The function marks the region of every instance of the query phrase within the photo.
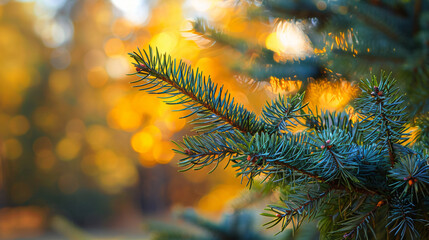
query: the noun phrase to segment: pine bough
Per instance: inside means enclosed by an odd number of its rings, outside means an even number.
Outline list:
[[[148,51],[139,51],[129,54],[133,59],[139,79],[131,83],[136,87],[152,94],[160,94],[167,104],[180,104],[187,113],[186,117],[194,116],[190,121],[198,135],[185,137],[177,145],[176,152],[184,156],[179,164],[184,170],[195,169],[211,166],[215,169],[221,161],[225,160],[237,171],[237,175],[249,185],[256,179],[282,190],[282,195],[278,204],[269,205],[263,215],[271,219],[265,224],[270,227],[280,224],[282,232],[288,225],[297,228],[305,221],[316,219],[323,238],[330,239],[427,239],[429,235],[428,227],[429,213],[429,171],[427,150],[404,143],[409,139],[407,131],[410,120],[406,110],[408,102],[391,77],[383,73],[360,82],[361,94],[352,104],[358,117],[356,121],[347,112],[312,112],[303,101],[304,93],[286,97],[281,96],[266,105],[260,117],[235,102],[231,95],[200,72],[149,47]],[[293,131],[298,126],[305,127],[303,131]]]

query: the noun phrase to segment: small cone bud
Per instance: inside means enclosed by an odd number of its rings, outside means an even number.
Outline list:
[[[276,217],[281,218],[282,216],[282,215],[278,213],[277,212]]]
[[[320,148],[323,149],[326,147],[323,145],[321,145]]]
[[[331,142],[331,140],[327,140],[326,143],[326,144],[330,144]]]
[[[380,91],[379,90],[379,87],[378,86],[374,86],[375,93],[376,92]]]
[[[252,158],[249,154],[247,157],[247,161],[251,161],[252,159]]]
[[[413,180],[414,183],[418,182],[418,180],[419,179],[415,178]]]
[[[191,151],[188,149],[186,149],[185,152],[188,156],[189,155],[191,154]]]
[[[381,92],[378,92],[378,96],[383,96],[383,91],[379,91]]]
[[[377,203],[377,207],[379,207],[383,205],[385,203],[383,202],[385,201],[381,200]]]
[[[403,180],[406,181],[410,178],[407,177],[404,177]]]
[[[408,183],[410,186],[414,184],[414,182],[411,178],[410,180],[409,178]]]

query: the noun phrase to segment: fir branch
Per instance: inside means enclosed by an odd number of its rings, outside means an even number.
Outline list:
[[[414,200],[419,203],[419,199],[426,197],[429,192],[428,185],[429,187],[429,166],[426,158],[422,158],[416,154],[411,155],[406,155],[400,158],[398,162],[393,169],[390,170],[389,177],[395,180],[390,184],[393,192],[400,192],[400,197],[408,196],[412,199],[416,199]]]
[[[271,133],[277,132],[278,133],[292,133],[291,128],[295,127],[299,124],[300,125],[304,125],[304,122],[300,122],[300,118],[304,118],[306,116],[303,112],[303,109],[309,104],[307,103],[303,105],[303,101],[304,93],[299,93],[292,96],[289,96],[285,99],[283,96],[279,95],[278,98],[272,101],[271,104],[267,102],[267,106],[263,109],[262,114],[263,121],[264,121],[266,126],[265,130]]]
[[[279,134],[258,133],[253,136],[242,136],[244,143],[232,143],[234,149],[240,149],[243,155],[248,156],[246,160],[237,162],[236,167],[245,166],[249,165],[249,161],[254,164],[260,164],[259,167],[254,169],[251,176],[264,174],[268,177],[277,174],[279,169],[286,168],[292,170],[291,174],[299,174],[322,181],[326,178],[321,175],[323,170],[316,169],[311,161],[308,160],[309,153],[310,149],[307,148],[305,143],[309,141],[305,134]],[[239,168],[243,170],[237,174],[241,175],[246,174],[245,168]],[[262,158],[262,162],[254,161]]]
[[[296,195],[292,194],[288,197],[293,197],[297,198],[297,202],[289,200],[288,201],[282,200],[282,202],[287,206],[274,205],[270,205],[264,210],[273,212],[275,214],[266,213],[262,213],[261,215],[274,218],[273,220],[264,224],[267,228],[271,228],[280,223],[281,223],[281,232],[291,223],[294,230],[298,228],[303,222],[306,219],[310,220],[313,217],[317,216],[317,211],[321,210],[320,206],[322,203],[323,198],[324,198],[334,189],[330,188],[322,192],[310,193],[307,192]]]
[[[338,230],[338,232],[344,231],[348,231],[343,235],[343,239],[360,239],[361,234],[363,231],[363,235],[366,239],[370,239],[368,232],[370,232],[375,240],[377,237],[372,225],[375,225],[374,218],[375,213],[380,207],[384,206],[387,202],[386,200],[380,200],[372,210],[363,215],[357,213],[356,216],[349,218],[341,224],[346,226]],[[371,219],[373,222],[371,223]]]
[[[310,113],[304,116],[305,120],[306,120],[305,125],[309,131],[313,130],[317,132],[321,132],[323,130],[329,129],[336,128],[340,129],[350,136],[351,142],[358,143],[362,142],[362,135],[360,131],[360,127],[359,122],[353,120],[353,117],[346,112],[342,111],[336,112],[338,111],[323,111],[319,112],[316,106],[316,110],[314,112],[308,107],[309,112]]]
[[[408,129],[404,126],[408,117],[404,96],[400,93],[398,88],[394,87],[395,80],[390,79],[390,75],[385,76],[383,72],[379,80],[374,76],[369,80],[361,81],[360,87],[362,92],[358,99],[355,102],[355,107],[358,113],[361,114],[361,119],[362,131],[370,133],[365,133],[364,140],[369,142],[370,144],[375,142],[381,145],[379,147],[387,147],[388,149],[391,166],[393,167],[396,162],[396,156],[393,144],[396,143],[402,143],[408,139],[408,134],[403,133]]]
[[[175,142],[179,149],[174,151],[183,155],[187,156],[179,161],[179,166],[184,168],[186,168],[180,171],[186,171],[193,168],[197,170],[210,165],[216,163],[212,170],[210,172],[214,171],[222,160],[226,158],[230,158],[240,153],[237,149],[234,149],[231,145],[229,141],[235,141],[238,143],[241,141],[236,136],[228,132],[222,133],[217,132],[215,133],[211,133],[198,136],[192,136],[184,137],[182,142],[178,143]]]
[[[395,198],[390,205],[391,209],[388,218],[388,222],[387,227],[391,228],[389,232],[394,234],[394,236],[399,236],[403,239],[410,237],[413,239],[421,239],[420,234],[416,227],[417,224],[428,224],[428,220],[422,219],[422,217],[418,212],[415,205],[407,198]]]
[[[133,86],[152,94],[161,94],[168,95],[163,99],[169,99],[166,104],[180,104],[184,106],[184,110],[188,110],[192,112],[185,117],[188,117],[196,114],[197,118],[191,123],[203,125],[195,129],[202,131],[210,132],[215,131],[228,131],[235,129],[245,132],[255,133],[262,129],[263,125],[253,112],[247,111],[243,105],[236,104],[230,95],[227,90],[223,92],[223,86],[219,87],[208,76],[207,80],[198,69],[194,70],[181,61],[176,65],[176,60],[172,60],[170,56],[165,55],[160,55],[157,49],[155,54],[150,46],[148,52],[144,51],[139,53],[135,52],[129,55],[134,59],[137,72],[136,75],[141,78],[131,83],[136,84],[143,81],[145,83]]]
[[[321,169],[323,176],[329,181],[338,180],[350,188],[353,182],[359,182],[355,176],[359,165],[346,156],[349,154],[351,145],[353,139],[345,132],[336,128],[331,128],[331,129],[313,133],[315,134],[309,137],[312,139],[313,149],[312,160],[315,164],[315,168]]]

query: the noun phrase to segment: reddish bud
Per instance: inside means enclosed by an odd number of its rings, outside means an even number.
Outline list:
[[[384,200],[380,200],[377,204],[377,207],[380,207],[385,203]]]
[[[411,178],[410,180],[409,178],[408,183],[410,186],[414,184],[414,182]]]
[[[251,161],[252,160],[252,156],[248,155],[247,157],[247,161]]]
[[[277,212],[276,217],[280,218],[284,217],[280,214],[278,213]]]
[[[407,177],[404,177],[403,180],[406,181],[410,178]]]
[[[379,91],[381,92],[378,92],[378,96],[383,96],[383,91]]]
[[[332,145],[327,146],[328,149],[331,149],[332,147]]]
[[[143,64],[139,65],[137,65],[136,68],[137,73],[138,72],[142,71],[147,68],[147,66]]]
[[[418,180],[419,179],[415,178],[413,179],[414,183],[418,182]]]
[[[185,153],[188,155],[192,154],[191,153],[191,150],[187,149],[185,149]]]
[[[331,142],[331,140],[327,140],[326,143],[326,144],[330,144]]]
[[[379,87],[378,86],[374,86],[375,93],[376,91],[378,94],[379,90]]]
[[[326,147],[323,145],[321,145],[320,148],[323,149]]]

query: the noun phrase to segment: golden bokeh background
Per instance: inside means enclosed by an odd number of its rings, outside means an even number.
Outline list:
[[[163,216],[176,206],[190,206],[205,214],[217,215],[228,208],[228,202],[239,194],[245,187],[235,178],[233,169],[220,169],[207,176],[207,170],[179,173],[176,164],[179,156],[174,156],[172,140],[179,140],[181,135],[194,134],[181,116],[185,113],[174,112],[175,107],[164,104],[154,96],[133,90],[129,84],[135,77],[125,75],[134,71],[127,53],[150,45],[201,69],[218,83],[225,85],[236,100],[259,114],[263,104],[278,93],[286,94],[298,90],[300,83],[272,77],[270,83],[262,84],[257,92],[251,91],[229,67],[243,56],[230,48],[211,48],[211,40],[190,33],[190,19],[203,16],[226,30],[233,36],[245,38],[251,43],[261,45],[276,52],[276,62],[303,58],[321,50],[313,49],[299,25],[292,22],[275,22],[271,25],[249,20],[244,9],[235,7],[234,1],[210,0],[62,0],[16,1],[0,0],[0,238],[8,238],[40,236],[52,230],[51,218],[60,215],[83,228],[121,229],[138,228],[142,221],[154,215]],[[309,84],[309,98],[312,106],[318,105],[330,110],[344,107],[356,91],[354,86],[342,81],[332,84]]]

